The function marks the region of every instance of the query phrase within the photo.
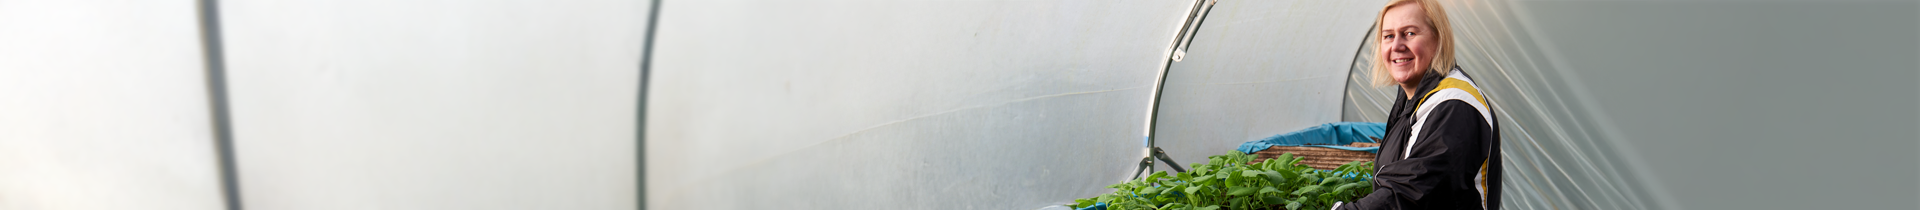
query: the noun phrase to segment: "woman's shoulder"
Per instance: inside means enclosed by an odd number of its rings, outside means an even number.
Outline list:
[[[1491,122],[1490,102],[1475,83],[1457,66],[1449,71],[1444,79],[1426,93],[1416,111],[1422,113],[1421,116],[1438,110],[1453,111],[1464,111],[1471,110],[1478,113],[1487,120]],[[1461,106],[1451,106],[1457,101]],[[1440,106],[1446,104],[1450,106]]]
[[[1440,82],[1423,95],[1421,102],[1423,107],[1430,106],[1434,103],[1450,100],[1462,100],[1476,105],[1474,106],[1485,106],[1489,102],[1477,84],[1462,71],[1458,66],[1449,71],[1446,75]]]

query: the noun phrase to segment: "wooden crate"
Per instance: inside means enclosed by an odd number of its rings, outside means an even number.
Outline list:
[[[1318,147],[1290,146],[1273,146],[1265,150],[1254,152],[1258,157],[1250,163],[1256,164],[1279,156],[1286,153],[1291,153],[1296,157],[1302,157],[1303,159],[1300,163],[1316,169],[1330,170],[1336,168],[1341,165],[1356,161],[1374,161],[1376,154],[1367,152]],[[1372,143],[1355,143],[1347,146],[1362,147],[1372,147],[1379,145]]]

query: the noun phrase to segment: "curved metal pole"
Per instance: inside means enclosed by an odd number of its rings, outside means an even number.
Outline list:
[[[1171,167],[1182,172],[1186,171],[1172,161],[1164,152],[1157,148],[1155,140],[1155,131],[1157,124],[1157,115],[1160,101],[1171,64],[1183,60],[1187,46],[1189,45],[1200,24],[1204,21],[1205,17],[1217,0],[1197,0],[1188,12],[1178,35],[1169,47],[1168,57],[1162,61],[1160,70],[1156,77],[1150,99],[1143,137],[1143,157],[1132,179],[1136,179],[1141,176],[1142,172],[1153,173],[1153,160],[1157,158],[1169,162]]]

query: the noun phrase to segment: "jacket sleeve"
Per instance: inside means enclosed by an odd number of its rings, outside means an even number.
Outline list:
[[[1407,158],[1387,165],[1379,165],[1373,180],[1375,188],[1373,192],[1353,202],[1340,205],[1337,209],[1346,210],[1405,209],[1452,209],[1456,207],[1480,207],[1479,196],[1476,192],[1474,178],[1485,158],[1484,139],[1491,136],[1490,126],[1476,109],[1462,101],[1446,101],[1436,106],[1427,118]],[[1385,149],[1407,149],[1403,148],[1380,148]]]

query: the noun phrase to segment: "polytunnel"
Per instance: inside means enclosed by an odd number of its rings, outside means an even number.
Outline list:
[[[1231,150],[1241,142],[1335,121],[1384,121],[1389,88],[1365,85],[1374,14],[1386,1],[1224,1],[1207,9],[1184,11],[1195,2],[1176,1],[1100,6],[1087,2],[998,7],[956,3],[952,5],[870,5],[873,13],[823,15],[811,4],[782,5],[759,10],[727,10],[688,15],[717,22],[684,25],[666,24],[661,40],[680,40],[680,36],[721,37],[783,34],[774,39],[714,38],[725,42],[661,43],[658,66],[653,82],[649,122],[676,122],[649,128],[649,167],[674,171],[649,173],[650,197],[661,208],[851,208],[869,206],[910,209],[968,208],[1017,209],[1050,205],[1110,190],[1102,188],[1129,175],[1141,147],[1134,139],[1155,87],[1156,65],[1170,59],[1169,47],[1192,11],[1204,14],[1180,61],[1168,65],[1157,113],[1155,142],[1177,161],[1197,161]],[[1507,14],[1499,2],[1452,2],[1460,34],[1460,64],[1489,87],[1503,121],[1508,172],[1506,209],[1657,209],[1656,197],[1636,182],[1624,159],[1586,155],[1617,153],[1604,142],[1596,142],[1590,122],[1570,110],[1541,108],[1575,101],[1538,92],[1568,88],[1559,84],[1529,82],[1553,71],[1525,53],[1532,49],[1511,27],[1520,23],[1498,18]],[[846,30],[799,30],[812,24],[869,26]],[[706,29],[714,34],[674,35],[680,27]],[[770,58],[764,62],[726,62],[735,57]],[[734,8],[726,5],[700,5],[693,8]],[[780,19],[791,15],[820,19]],[[750,25],[708,29],[717,25]]]
[[[1366,86],[1366,52],[1371,23],[1384,1],[1220,1],[1206,14],[1179,62],[1168,63],[1193,1],[848,2],[669,2],[663,8],[647,112],[647,203],[652,208],[757,209],[761,208],[1034,209],[1112,191],[1102,187],[1125,180],[1142,156],[1141,134],[1154,88],[1162,88],[1153,141],[1175,160],[1190,163],[1228,151],[1241,142],[1335,121],[1383,121],[1390,87]],[[1914,180],[1846,175],[1842,185],[1802,187],[1872,191],[1847,195],[1772,190],[1758,179],[1817,176],[1819,170],[1766,170],[1722,145],[1737,142],[1736,149],[1780,153],[1816,150],[1829,153],[1762,160],[1793,162],[1866,161],[1892,168],[1868,169],[1876,174],[1917,175],[1911,154],[1854,152],[1852,147],[1797,142],[1811,133],[1848,136],[1847,141],[1915,147],[1911,133],[1867,132],[1835,123],[1862,119],[1888,126],[1915,126],[1915,112],[1892,108],[1914,105],[1911,86],[1849,82],[1816,89],[1883,96],[1848,112],[1848,118],[1804,118],[1806,122],[1728,114],[1724,104],[1740,104],[1747,111],[1787,111],[1813,102],[1776,100],[1760,105],[1739,97],[1700,97],[1749,82],[1777,82],[1840,77],[1836,74],[1809,74],[1784,67],[1837,67],[1879,78],[1915,78],[1913,62],[1879,55],[1915,56],[1913,41],[1873,45],[1850,36],[1866,34],[1889,39],[1914,36],[1912,2],[1771,2],[1767,3],[1443,0],[1455,24],[1460,65],[1487,89],[1502,127],[1506,169],[1504,209],[1661,209],[1817,207],[1809,203],[1750,199],[1756,197],[1795,197],[1831,203],[1885,207],[1914,206],[1889,196],[1920,196]],[[1797,50],[1752,50],[1764,43],[1793,43]],[[1738,38],[1716,38],[1722,31],[1765,31]],[[1712,76],[1734,72],[1766,72],[1727,79]],[[1156,87],[1156,72],[1165,65],[1165,85]],[[1890,111],[1896,115],[1867,115],[1865,110]],[[1840,52],[1867,57],[1835,56],[1815,52]],[[1820,19],[1796,14],[1835,14]],[[1755,132],[1753,127],[1791,128]]]
[[[0,132],[0,209],[1060,209],[1073,199],[1097,196],[1131,177],[1148,146],[1160,148],[1181,164],[1199,163],[1245,142],[1329,122],[1383,121],[1395,89],[1367,84],[1373,22],[1385,0],[762,1],[616,1],[210,0],[188,1],[0,0]],[[1754,1],[1442,0],[1453,22],[1459,64],[1486,92],[1501,123],[1505,209],[1920,209],[1920,82],[1920,1]]]

